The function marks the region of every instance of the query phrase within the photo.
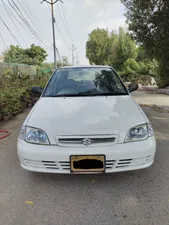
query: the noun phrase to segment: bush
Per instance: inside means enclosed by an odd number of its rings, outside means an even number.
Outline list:
[[[5,70],[1,77],[0,84],[0,113],[1,117],[8,114],[11,115],[15,115],[20,112],[26,107],[29,106],[29,107],[37,101],[35,101],[35,97],[31,92],[31,88],[34,86],[40,86],[44,88],[51,74],[46,74],[39,71],[35,77],[26,76],[22,74],[17,70],[16,72],[12,74],[12,71],[8,70]]]
[[[27,89],[23,88],[15,89],[17,88],[7,88],[0,92],[0,114],[4,116],[8,114],[13,115],[17,114],[16,113],[16,112],[20,112],[30,103],[31,99],[31,97],[29,92]]]
[[[131,81],[129,82],[133,82],[136,78],[137,80],[138,74],[138,72],[140,68],[138,63],[133,59],[129,58],[123,65],[122,71],[119,71],[119,75],[122,77],[123,81],[127,82]]]

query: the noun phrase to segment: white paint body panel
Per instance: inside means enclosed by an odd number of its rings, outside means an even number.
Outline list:
[[[34,127],[39,128],[46,132],[50,140],[51,144],[55,144],[55,136],[74,135],[95,135],[114,134],[120,135],[119,140],[122,143],[128,130],[134,126],[148,122],[148,119],[144,115],[138,108],[130,95],[125,96],[111,96],[107,97],[103,96],[95,97],[81,97],[53,98],[43,97],[38,101],[29,118],[26,122],[26,125]]]
[[[103,154],[106,156],[106,160],[114,163],[111,168],[106,169],[106,173],[142,169],[148,167],[153,163],[156,149],[156,145],[155,136],[151,137],[144,141],[124,143],[124,139],[129,129],[137,125],[145,123],[149,121],[139,106],[135,103],[130,95],[125,96],[117,96],[77,97],[69,97],[65,98],[61,97],[55,98],[41,97],[32,110],[25,121],[23,125],[39,128],[46,132],[50,141],[51,145],[47,146],[31,144],[27,143],[23,140],[18,139],[18,154],[21,165],[24,169],[37,172],[58,173],[70,173],[69,162],[71,155],[90,155]],[[82,136],[89,137],[98,135],[115,135],[117,138],[116,143],[112,146],[107,146],[93,147],[89,146],[81,147],[61,147],[57,145],[57,138],[66,136],[77,137]],[[131,162],[123,167],[119,167],[120,160],[130,160]],[[50,165],[48,167],[41,161],[48,161]],[[53,164],[55,168],[51,168]]]
[[[37,172],[56,173],[63,173],[70,174],[70,155],[88,155],[105,154],[106,158],[106,161],[115,161],[112,167],[106,170],[105,172],[108,173],[125,171],[136,170],[141,169],[149,167],[153,163],[155,154],[155,139],[156,138],[152,137],[144,141],[130,143],[120,144],[110,147],[90,148],[92,147],[80,148],[66,148],[55,146],[44,146],[29,144],[22,140],[18,140],[18,153],[21,165],[24,169]],[[48,168],[41,162],[44,161],[53,162],[57,165],[58,169]],[[122,167],[117,167],[120,160],[127,160],[132,159],[129,165]],[[64,165],[67,165],[65,170]]]

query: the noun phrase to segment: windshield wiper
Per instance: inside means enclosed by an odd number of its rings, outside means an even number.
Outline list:
[[[82,92],[74,94],[63,94],[49,95],[43,97],[73,97],[86,96],[90,96],[92,92],[93,91],[85,91],[87,92]],[[98,93],[100,93],[99,91]]]
[[[121,95],[128,95],[128,93],[126,92],[107,92],[109,93],[105,92],[101,92],[96,90],[92,91],[88,91],[79,93],[75,96],[106,96]]]
[[[90,97],[95,96],[115,96],[128,95],[128,93],[93,93],[89,94],[88,95],[86,94],[80,94],[82,95],[79,94],[78,96],[90,96],[88,97],[92,96]]]
[[[92,93],[82,92],[84,93],[72,94],[67,94],[57,95],[53,95],[43,96],[46,97],[51,97],[55,98],[60,97],[86,97],[101,96],[115,96],[128,95],[128,93],[119,93],[121,92],[117,93],[119,92],[113,93],[99,93],[101,92],[97,93]]]
[[[74,97],[78,95],[79,94],[63,94],[59,95],[53,95],[43,96],[46,97],[54,97],[52,98],[57,97]]]

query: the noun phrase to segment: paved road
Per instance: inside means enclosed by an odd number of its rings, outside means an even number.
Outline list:
[[[156,105],[160,107],[162,107],[166,110],[169,111],[169,95],[159,94],[143,91],[135,91],[137,92],[133,92],[132,95],[139,104],[152,105]]]
[[[108,175],[76,175],[72,176],[66,175],[35,174],[27,172],[21,169],[16,154],[16,144],[17,134],[20,126],[27,113],[24,113],[17,118],[6,124],[0,124],[0,128],[5,128],[13,132],[8,138],[0,142],[0,225],[160,225],[169,225],[169,130],[169,114],[155,112],[150,109],[146,108],[145,111],[151,120],[156,132],[158,148],[155,162],[153,166],[148,169],[139,171],[112,174]],[[29,203],[34,203],[28,205],[25,201],[34,201]]]

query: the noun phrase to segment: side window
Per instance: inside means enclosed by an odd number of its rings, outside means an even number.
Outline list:
[[[57,83],[60,83],[57,81],[60,81],[61,77],[61,72],[59,71],[55,72],[54,74],[50,80],[44,92],[44,96],[53,95],[55,95],[57,87]]]

